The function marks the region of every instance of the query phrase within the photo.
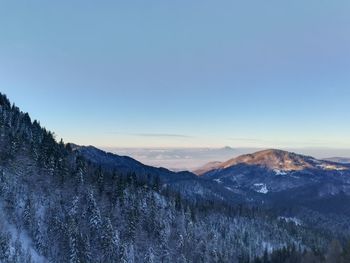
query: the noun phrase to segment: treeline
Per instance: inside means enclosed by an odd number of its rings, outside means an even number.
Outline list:
[[[319,251],[306,250],[298,249],[294,246],[273,251],[274,252],[270,253],[266,250],[264,253],[263,257],[256,258],[252,263],[346,263],[350,262],[350,241],[343,247],[341,243],[337,240],[333,240],[329,245],[327,250],[324,254]]]

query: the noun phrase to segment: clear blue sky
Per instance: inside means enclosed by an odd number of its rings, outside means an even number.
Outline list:
[[[16,104],[66,141],[99,146],[144,147],[194,147],[205,146],[214,147],[227,145],[241,147],[350,147],[350,1],[346,0],[238,1],[187,0],[91,1],[87,0],[33,1],[5,1],[0,1],[0,91],[7,94]]]

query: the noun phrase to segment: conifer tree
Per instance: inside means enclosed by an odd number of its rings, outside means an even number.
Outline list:
[[[155,258],[154,251],[152,247],[150,247],[147,252],[144,259],[144,263],[155,263]]]

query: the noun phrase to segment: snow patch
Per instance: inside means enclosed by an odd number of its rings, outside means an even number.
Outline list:
[[[255,191],[259,193],[266,194],[269,192],[267,187],[266,184],[260,183],[256,183],[255,185],[254,183]]]
[[[274,249],[274,247],[271,243],[264,241],[262,243],[262,247],[268,251],[268,253],[272,253]]]
[[[14,242],[17,238],[21,244],[21,245],[24,250],[29,252],[32,258],[33,262],[39,263],[43,263],[46,262],[45,258],[39,255],[33,247],[33,243],[31,238],[27,235],[25,231],[20,231],[12,224],[5,218],[3,211],[3,206],[1,202],[0,205],[0,221],[5,228],[9,233],[11,237],[11,241]],[[14,252],[13,248],[11,252]]]
[[[276,169],[274,171],[276,175],[287,175],[287,172],[282,170]]]
[[[234,190],[233,189],[229,187],[225,187],[225,189],[230,190],[228,191],[234,192]]]
[[[288,223],[293,223],[297,226],[301,226],[302,225],[302,221],[300,219],[293,217],[283,217],[281,216],[277,218],[280,220],[282,220]]]
[[[214,179],[214,181],[220,184],[223,182],[219,179]]]

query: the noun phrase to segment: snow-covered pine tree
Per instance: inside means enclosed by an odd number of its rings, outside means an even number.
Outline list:
[[[0,232],[0,262],[8,262],[11,254],[11,246],[10,242],[11,242],[10,234],[7,232]]]
[[[91,190],[88,194],[88,205],[89,223],[90,229],[93,235],[96,235],[100,229],[102,224],[101,214],[99,209],[96,203],[93,192]]]
[[[70,263],[80,263],[78,245],[78,232],[76,223],[74,219],[72,217],[69,221],[68,229],[69,237],[69,257],[68,259]]]
[[[154,251],[152,247],[150,247],[147,252],[144,258],[143,262],[146,263],[154,263],[156,262],[155,259]]]
[[[114,262],[114,260],[117,256],[116,249],[117,244],[115,244],[115,238],[114,236],[115,232],[112,226],[111,222],[109,218],[106,218],[104,221],[101,231],[102,231],[101,244],[102,249],[103,253],[103,261],[106,262]]]

